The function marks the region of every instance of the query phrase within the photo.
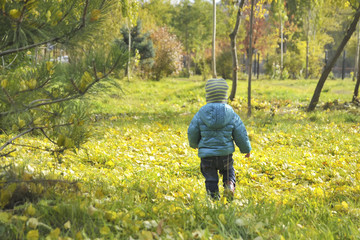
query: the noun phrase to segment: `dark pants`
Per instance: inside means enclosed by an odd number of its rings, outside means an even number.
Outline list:
[[[223,183],[224,185],[230,181],[234,183],[236,182],[235,177],[232,154],[225,156],[221,156],[209,157],[201,158],[201,171],[205,179],[205,183],[207,192],[214,198],[219,198],[219,190],[218,186],[219,178],[218,171],[223,177]]]

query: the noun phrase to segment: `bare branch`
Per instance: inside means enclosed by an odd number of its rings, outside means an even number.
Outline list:
[[[80,26],[81,28],[86,26],[86,17],[89,1],[90,0],[86,0],[85,3],[85,5],[82,17],[82,24]]]
[[[33,89],[29,89],[21,91],[18,92],[13,95],[17,95],[23,93],[35,91],[43,88],[52,78],[51,77],[47,79],[47,80],[37,87]]]
[[[52,143],[56,145],[56,142],[51,139],[45,132],[43,128],[40,128],[41,131],[46,138]]]
[[[42,148],[34,146],[23,144],[18,144],[12,143],[13,146],[25,147],[29,148],[36,149],[44,151],[50,151],[48,152],[52,151],[50,149]]]
[[[35,128],[31,128],[21,133],[7,141],[7,142],[0,147],[0,151],[1,151],[10,144],[12,144],[12,142],[18,138],[19,138],[24,135],[28,133],[33,131],[34,129]]]
[[[18,56],[18,54],[16,54],[13,60],[6,66],[4,65],[4,61],[3,64],[3,68],[9,68],[15,61]]]
[[[77,184],[79,181],[75,181],[71,182],[64,180],[46,179],[35,179],[31,180],[14,180],[2,181],[0,182],[1,184],[18,183],[53,183],[51,184],[58,183],[64,183],[68,184],[73,185]]]
[[[14,100],[12,99],[10,95],[6,90],[7,89],[3,88],[2,89],[6,96],[8,100],[11,104],[14,104]]]
[[[70,80],[73,86],[78,93],[81,93],[80,89],[77,87],[73,79],[71,77]]]
[[[6,153],[2,154],[0,154],[0,157],[5,157],[11,154],[11,153],[16,151],[16,149],[14,149]]]
[[[15,49],[10,49],[0,52],[0,56],[3,56],[19,52],[34,48],[51,42],[55,42],[67,36],[67,34],[66,34],[61,37],[57,37],[47,40],[46,40],[42,42],[36,43],[22,47]]]

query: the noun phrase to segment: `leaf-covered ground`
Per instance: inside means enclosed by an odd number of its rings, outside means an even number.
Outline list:
[[[253,149],[251,158],[247,159],[237,150],[234,156],[237,181],[236,198],[230,204],[225,197],[215,203],[206,198],[203,178],[200,173],[197,152],[188,147],[186,131],[191,118],[204,103],[204,81],[168,80],[158,82],[148,82],[138,81],[122,83],[122,90],[112,89],[88,100],[91,105],[93,119],[92,138],[77,152],[67,152],[60,160],[44,152],[21,148],[10,158],[2,160],[2,166],[13,165],[21,179],[28,182],[3,184],[0,203],[3,208],[18,190],[26,187],[29,201],[17,203],[13,208],[5,209],[0,212],[0,239],[207,239],[360,239],[360,150],[360,107],[344,102],[351,97],[353,81],[330,81],[321,96],[323,101],[315,113],[307,113],[305,109],[317,81],[254,81],[254,109],[252,118],[246,118],[246,82],[240,82],[237,101],[230,103],[243,119],[248,131]],[[47,141],[34,137],[21,139],[18,143],[46,147]],[[31,179],[59,179],[53,183],[32,182]]]

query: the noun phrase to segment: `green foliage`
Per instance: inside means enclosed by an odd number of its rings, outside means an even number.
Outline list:
[[[232,73],[232,58],[231,51],[223,51],[217,58],[217,64],[216,69],[217,67],[217,73],[225,79],[231,79]]]
[[[114,2],[110,1],[86,1],[4,1],[1,11],[6,17],[1,20],[13,24],[11,29],[0,29],[4,37],[0,42],[1,50],[0,54],[3,58],[2,74],[0,78],[1,85],[0,94],[0,128],[7,137],[2,140],[0,148],[0,156],[6,156],[17,149],[3,150],[10,145],[16,145],[15,140],[28,133],[39,134],[43,135],[52,145],[42,149],[58,154],[62,153],[65,149],[78,147],[88,138],[88,131],[86,105],[83,96],[98,82],[108,79],[114,70],[124,68],[126,50],[122,49],[119,43],[109,40],[104,41],[102,49],[97,48],[94,42],[99,36],[95,30],[101,28],[109,15],[107,13]],[[69,63],[57,63],[58,56],[53,49],[55,45],[63,51],[69,51]],[[40,47],[46,49],[44,53],[39,51]],[[14,57],[19,60],[12,63]],[[52,54],[51,59],[46,52]]]
[[[154,64],[151,70],[152,79],[159,80],[164,76],[168,76],[174,73],[175,74],[181,70],[182,66],[182,51],[183,51],[181,43],[177,39],[175,35],[169,33],[166,28],[159,28],[152,33],[151,37],[155,47],[155,53]]]
[[[141,21],[139,20],[138,19],[136,26],[134,26],[131,30],[131,51],[133,56],[135,56],[137,51],[139,53],[140,57],[140,64],[144,66],[144,67],[147,65],[152,66],[153,62],[153,58],[155,55],[155,53],[152,40],[151,41],[150,34],[148,33],[142,33]],[[121,30],[122,38],[123,36],[121,43],[124,48],[128,46],[129,44],[129,32],[128,28],[124,26]]]

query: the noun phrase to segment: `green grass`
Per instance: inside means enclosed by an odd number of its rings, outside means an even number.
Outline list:
[[[121,89],[112,88],[89,97],[88,102],[94,126],[92,136],[84,146],[75,153],[67,152],[60,164],[49,154],[38,151],[28,152],[22,149],[13,154],[13,158],[4,160],[4,166],[16,162],[19,176],[57,178],[69,181],[80,181],[75,185],[60,183],[49,185],[33,184],[26,185],[38,198],[0,212],[0,239],[24,239],[36,230],[41,239],[52,236],[69,237],[75,239],[130,239],[242,239],[359,239],[360,203],[360,151],[360,112],[359,107],[343,104],[352,98],[353,81],[329,80],[324,87],[318,108],[309,114],[306,109],[317,82],[313,80],[253,81],[253,117],[247,118],[247,82],[239,81],[237,97],[231,105],[241,117],[248,131],[253,149],[251,159],[246,159],[237,149],[234,156],[237,180],[236,199],[229,204],[224,198],[217,202],[212,202],[206,197],[203,178],[200,173],[197,152],[188,147],[186,131],[193,116],[205,102],[204,82],[195,78],[190,79],[166,79],[159,82],[135,80],[129,82],[120,80]],[[43,139],[23,138],[23,143],[34,144],[47,144]],[[32,229],[28,223],[30,218],[36,218],[41,224]]]

